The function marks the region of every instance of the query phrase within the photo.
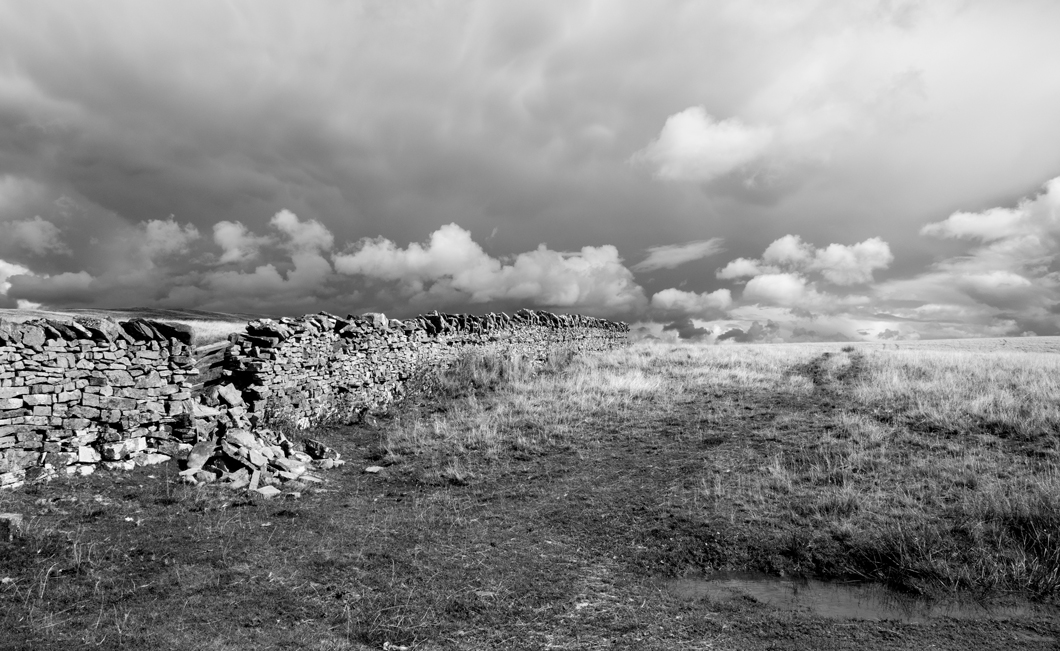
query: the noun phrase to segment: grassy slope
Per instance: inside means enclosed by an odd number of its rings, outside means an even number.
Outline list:
[[[814,346],[710,347],[643,345],[605,355],[559,360],[537,375],[518,364],[471,363],[434,388],[443,399],[372,429],[336,426],[319,433],[354,462],[331,476],[325,492],[304,491],[300,499],[268,502],[172,484],[172,469],[140,470],[115,483],[109,476],[0,495],[0,509],[32,515],[30,535],[0,553],[0,611],[8,645],[64,648],[73,642],[137,648],[380,648],[386,641],[426,648],[759,648],[774,643],[786,648],[1046,648],[1060,636],[1060,623],[1048,616],[1010,622],[938,621],[928,626],[828,621],[745,603],[683,603],[661,589],[657,579],[725,568],[876,577],[913,591],[1011,594],[1047,602],[1057,600],[1057,470],[1056,358],[1037,355],[825,350]],[[380,476],[358,472],[370,462],[388,466]]]

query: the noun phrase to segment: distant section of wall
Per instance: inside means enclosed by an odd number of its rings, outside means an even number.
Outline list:
[[[296,319],[264,320],[251,322],[231,354],[228,380],[239,390],[250,412],[268,419],[280,417],[303,422],[317,418],[337,403],[371,409],[389,401],[405,380],[419,367],[439,365],[469,347],[493,347],[540,359],[553,347],[568,346],[584,351],[605,349],[627,342],[628,325],[589,317],[522,310],[514,315],[490,314],[486,316],[431,314],[407,321],[389,320],[379,313],[343,318],[321,313]],[[208,404],[217,404],[213,389],[203,393]]]
[[[114,471],[186,456],[195,443],[215,441],[220,452],[225,433],[237,430],[253,431],[276,419],[305,425],[325,415],[337,405],[350,412],[386,405],[416,370],[446,363],[468,347],[491,347],[541,359],[559,345],[585,351],[606,349],[627,343],[628,325],[591,317],[522,310],[513,315],[491,314],[485,316],[430,314],[406,321],[390,320],[380,313],[342,318],[328,314],[249,322],[245,334],[232,335],[228,341],[192,349],[190,327],[136,319],[120,323],[92,317],[11,323],[0,320],[0,487],[17,486],[40,475],[61,470],[73,474],[89,474],[100,466]]]

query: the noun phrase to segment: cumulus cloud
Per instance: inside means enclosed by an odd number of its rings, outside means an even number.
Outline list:
[[[727,342],[736,343],[751,343],[763,341],[771,341],[776,339],[780,330],[780,325],[770,319],[765,325],[755,321],[745,330],[738,328],[733,328],[729,329],[717,336],[716,342],[721,343]]]
[[[655,293],[651,299],[651,309],[662,318],[681,316],[709,319],[719,318],[733,304],[730,290],[724,288],[708,293],[697,293],[671,288]]]
[[[252,233],[240,222],[223,221],[215,224],[213,228],[213,240],[224,251],[219,259],[220,264],[242,262],[256,258],[261,247],[271,242],[271,238],[256,235]]]
[[[718,121],[701,106],[693,106],[670,116],[666,121],[658,137],[633,156],[632,161],[649,164],[658,178],[675,181],[708,181],[724,175],[750,163],[765,154],[772,138],[771,129],[746,125],[735,117]]]
[[[708,329],[696,326],[691,318],[686,318],[664,325],[663,331],[674,331],[680,339],[691,340],[700,340],[708,338],[712,335],[712,331]]]
[[[703,240],[673,245],[665,245],[648,248],[648,256],[642,261],[630,268],[634,271],[643,272],[666,268],[674,268],[688,262],[710,256],[723,250],[721,238],[712,238],[707,240]]]
[[[221,256],[211,253],[194,226],[168,219],[123,226],[93,244],[115,252],[100,269],[20,276],[28,268],[7,262],[5,279],[14,275],[8,298],[62,305],[149,305],[288,314],[319,309],[395,309],[408,316],[415,310],[456,309],[485,304],[496,310],[528,305],[611,316],[640,314],[647,308],[648,301],[613,245],[589,246],[573,252],[554,251],[542,244],[533,250],[500,258],[489,256],[466,230],[452,223],[433,232],[427,243],[412,243],[403,249],[386,238],[365,239],[333,256],[335,236],[323,223],[282,209],[269,220],[271,233],[258,235],[241,223],[224,220],[213,225],[212,243],[221,248]],[[240,268],[256,258],[266,258],[252,268]]]
[[[521,301],[544,307],[581,307],[607,312],[617,312],[640,309],[647,303],[642,289],[635,282],[613,246],[583,247],[579,252],[558,252],[541,245],[535,250],[519,254],[505,261],[491,257],[473,240],[470,233],[455,224],[449,224],[432,233],[426,245],[412,242],[405,249],[384,238],[363,240],[349,252],[335,255],[335,267],[341,273],[395,282],[402,294],[414,301],[423,302],[435,297],[443,300],[461,299],[475,303],[491,301]]]
[[[769,277],[754,284],[753,294],[761,297],[778,295],[777,290],[784,286],[783,294],[797,294],[796,283],[805,289],[806,280],[803,276],[810,272],[817,272],[827,281],[837,285],[852,285],[872,282],[874,271],[887,268],[894,259],[888,244],[877,236],[853,245],[831,244],[820,250],[802,240],[801,236],[789,234],[774,241],[765,250],[761,260],[737,258],[716,273],[720,279],[759,278]]]
[[[851,285],[871,282],[873,278],[873,271],[887,268],[894,258],[887,243],[876,237],[851,246],[832,244],[815,252],[813,261],[808,268],[821,272],[825,279],[837,285]]]
[[[16,301],[12,298],[8,298],[8,291],[11,286],[9,279],[13,276],[27,274],[31,273],[29,269],[23,266],[2,260],[0,260],[0,307],[5,308],[16,307]]]
[[[958,238],[977,239],[986,242],[1002,239],[1018,233],[1027,217],[1020,209],[994,208],[978,213],[956,212],[943,221],[925,225],[919,232],[923,235],[947,238]]]
[[[808,291],[807,282],[801,275],[790,273],[774,273],[757,276],[748,281],[743,293],[744,298],[751,301],[759,301],[782,306],[794,306],[805,301]]]
[[[236,270],[212,271],[203,276],[202,285],[209,290],[214,302],[228,295],[243,305],[251,306],[267,302],[283,302],[286,309],[311,306],[334,294],[334,289],[329,285],[335,273],[331,263],[323,254],[332,248],[335,239],[329,229],[314,219],[303,221],[294,213],[285,209],[276,213],[269,223],[279,233],[278,242],[281,249],[286,251],[290,258],[284,274],[274,263],[259,265],[251,273]],[[221,260],[242,261],[253,257],[260,246],[273,242],[273,238],[251,234],[240,224],[226,223],[214,226],[215,242],[220,232],[225,254]]]
[[[284,209],[280,211],[271,219],[270,224],[287,236],[288,245],[295,250],[328,250],[332,248],[334,239],[328,228],[313,218],[303,222],[292,211]]]
[[[172,217],[165,220],[151,220],[141,223],[138,227],[139,234],[138,250],[150,260],[160,257],[184,254],[188,253],[191,244],[201,236],[195,226],[191,224],[180,225]]]
[[[766,247],[761,259],[741,258],[734,259],[715,273],[719,279],[746,282],[740,298],[740,305],[753,304],[788,308],[789,315],[798,318],[816,318],[808,309],[831,314],[865,305],[870,302],[871,287],[866,293],[828,288],[827,284],[844,287],[872,283],[874,271],[888,267],[893,260],[889,245],[880,238],[872,238],[852,245],[834,244],[818,249],[797,235],[789,234],[775,240]],[[819,286],[822,281],[826,284],[824,290]]]
[[[897,303],[890,311],[899,316],[935,324],[935,328],[957,333],[988,335],[1015,334],[1026,330],[1045,334],[1060,334],[1060,320],[1050,307],[1060,303],[1060,274],[1055,270],[1060,262],[1060,177],[1046,182],[1038,195],[1019,201],[1015,207],[995,207],[976,213],[957,211],[942,221],[928,224],[921,229],[921,235],[968,241],[970,247],[958,255],[938,261],[926,271],[909,278],[888,281],[878,288],[879,298]]]
[[[48,253],[69,254],[71,250],[61,241],[59,228],[50,222],[36,215],[33,219],[12,221],[0,225],[11,243],[19,245],[39,257]]]
[[[774,241],[767,247],[763,254],[763,260],[767,263],[793,266],[798,267],[804,266],[814,259],[814,250],[812,246],[803,242],[800,236],[789,234]]]
[[[775,268],[767,265],[763,265],[761,261],[745,258],[737,258],[728,263],[724,268],[717,271],[717,277],[723,279],[734,279],[747,277],[751,277],[767,273],[775,273],[779,271]]]

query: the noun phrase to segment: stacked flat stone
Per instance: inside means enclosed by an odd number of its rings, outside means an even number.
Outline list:
[[[29,476],[62,470],[68,473],[89,474],[100,465],[113,470],[166,461],[180,451],[178,420],[192,411],[190,329],[136,318],[121,324],[105,319],[78,316],[68,320],[44,319],[16,323],[0,320],[0,487],[18,486]]]

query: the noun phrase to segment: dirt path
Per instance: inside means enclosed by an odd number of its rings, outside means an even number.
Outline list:
[[[762,436],[764,426],[782,422],[789,429],[824,426],[840,406],[834,393],[823,389],[808,399],[762,394],[703,395],[689,400],[677,418],[672,411],[645,414],[638,420],[600,418],[586,423],[592,444],[528,459],[480,474],[469,487],[449,488],[475,497],[476,512],[490,522],[475,541],[503,537],[509,563],[491,565],[490,570],[516,602],[542,581],[556,589],[555,601],[540,607],[550,615],[529,621],[497,622],[501,629],[516,627],[520,634],[505,641],[509,648],[855,649],[1039,649],[1054,648],[1060,638],[1060,623],[1053,616],[1037,615],[1010,621],[934,619],[923,622],[836,620],[801,612],[786,612],[748,598],[714,602],[708,599],[685,601],[665,590],[665,580],[725,568],[776,572],[814,566],[813,552],[796,548],[801,538],[780,531],[763,538],[763,524],[750,506],[744,513],[718,513],[703,495],[704,469],[722,469],[722,481],[733,481],[749,458],[767,459],[779,450],[798,453],[798,442],[786,436]],[[486,648],[497,639],[480,637],[469,629],[463,648]]]

